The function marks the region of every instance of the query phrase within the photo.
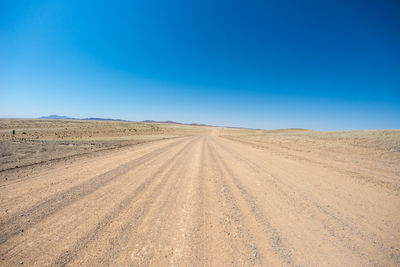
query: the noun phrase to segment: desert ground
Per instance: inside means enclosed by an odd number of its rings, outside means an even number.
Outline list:
[[[258,266],[400,266],[400,130],[322,132],[300,129],[272,130],[256,130],[172,124],[62,120],[32,120],[2,119],[0,125],[0,266]]]

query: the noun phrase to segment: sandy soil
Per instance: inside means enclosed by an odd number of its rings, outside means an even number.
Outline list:
[[[400,259],[399,131],[319,133],[309,131],[281,132],[249,131],[226,129],[214,129],[210,135],[198,135],[162,140],[69,158],[44,165],[36,165],[0,172],[0,266],[26,265],[31,266],[59,265],[84,266],[321,266],[399,266]]]
[[[156,140],[192,135],[206,134],[211,131],[212,127],[201,127],[189,125],[145,123],[141,123],[110,121],[61,120],[35,119],[0,119],[0,171],[49,161],[72,156],[90,153],[96,151],[106,150],[118,148]]]

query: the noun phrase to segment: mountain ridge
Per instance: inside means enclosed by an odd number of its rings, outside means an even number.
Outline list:
[[[127,120],[116,119],[108,118],[96,118],[92,117],[86,118],[76,118],[65,116],[56,115],[54,114],[55,115],[43,116],[42,116],[37,119],[57,119],[74,120],[91,120],[108,121],[113,121],[130,122]]]

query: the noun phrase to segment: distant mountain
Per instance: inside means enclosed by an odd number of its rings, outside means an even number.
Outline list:
[[[92,118],[94,117],[86,118],[75,118],[64,116],[54,115],[50,115],[48,116],[44,116],[37,118],[40,119],[57,119],[72,120],[76,120],[105,121],[112,121],[127,122],[131,122],[127,120],[126,120],[107,118]],[[153,123],[172,124],[186,125],[199,126],[212,126],[212,125],[193,123],[183,123],[167,120],[169,121],[161,121],[149,120],[140,121],[143,123]]]
[[[54,115],[50,115],[48,116],[43,116],[38,118],[41,119],[61,119],[72,120],[76,120],[76,118],[73,118],[65,116]]]
[[[127,122],[127,120],[116,119],[106,118],[84,118],[82,119],[69,117],[65,116],[54,115],[51,115],[47,116],[43,116],[38,118],[41,119],[56,119],[73,120],[90,120],[107,121],[116,121]]]
[[[182,123],[171,121],[161,121],[149,120],[145,120],[140,122],[147,123],[162,123],[177,124],[184,124]]]

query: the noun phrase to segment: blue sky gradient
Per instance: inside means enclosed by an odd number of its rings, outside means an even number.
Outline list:
[[[400,1],[170,1],[153,0],[139,1],[0,1],[0,117],[35,117],[52,114],[66,115],[73,117],[110,117],[131,120],[170,120],[268,129],[298,127],[321,130],[382,129],[400,129],[400,15]]]

